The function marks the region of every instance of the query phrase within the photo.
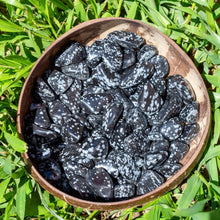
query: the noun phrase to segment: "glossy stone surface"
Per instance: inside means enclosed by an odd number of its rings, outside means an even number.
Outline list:
[[[63,93],[70,87],[73,82],[73,79],[71,77],[67,76],[60,72],[56,70],[54,70],[50,75],[47,80],[48,82],[48,83],[58,96],[59,95]]]
[[[42,78],[38,78],[36,81],[36,92],[40,97],[42,101],[46,103],[47,102],[49,102],[55,100],[55,94],[52,90]]]
[[[44,128],[46,128],[50,127],[51,122],[50,121],[47,111],[48,110],[44,107],[39,108],[37,109],[35,117],[34,122],[37,126]]]
[[[128,49],[132,48],[136,49],[140,47],[144,42],[144,39],[140,36],[136,34],[131,32],[119,31],[115,31],[109,34],[108,33],[107,39],[109,39],[115,41],[121,46]]]
[[[163,103],[163,100],[158,93],[154,88],[151,83],[147,82],[144,86],[138,98],[138,104],[139,106],[147,115],[159,111]]]
[[[191,102],[195,100],[195,95],[193,90],[191,86],[188,81],[184,79],[181,75],[172,75],[167,77],[167,93],[170,94],[176,93],[187,103]]]
[[[163,123],[161,127],[160,126],[160,131],[163,135],[166,138],[171,141],[176,139],[181,135],[183,128],[182,124],[178,118],[176,117],[174,118],[172,118],[167,121],[168,122]]]
[[[161,175],[154,171],[150,170],[148,170],[142,175],[138,183],[137,184],[137,195],[142,195],[147,193],[155,189],[164,183],[164,179]]]
[[[102,55],[102,58],[105,65],[110,69],[114,71],[116,71],[120,70],[122,65],[123,59],[123,53],[120,46],[119,46],[117,42],[105,40],[103,45],[104,51]]]
[[[124,200],[122,199],[127,199],[133,197],[135,194],[135,186],[132,184],[125,184],[123,185],[116,185],[114,188],[114,198]]]
[[[55,66],[59,67],[66,66],[67,66],[73,63],[78,63],[84,59],[86,55],[86,53],[84,47],[77,42],[75,42],[73,43],[62,51],[60,53],[55,59]]]
[[[157,78],[155,77],[164,77],[168,75],[169,69],[169,65],[166,58],[160,55],[157,55],[153,57],[150,60],[150,61],[154,66],[156,70],[153,76],[153,77]]]
[[[87,157],[91,159],[98,159],[105,158],[107,156],[108,152],[108,144],[107,140],[103,137],[88,137],[82,144],[82,152],[81,154],[83,157]]]
[[[140,50],[138,51],[137,58],[139,61],[142,60],[148,61],[153,57],[158,54],[158,52],[155,46],[151,45],[147,45],[147,44],[143,46],[142,46]]]
[[[169,65],[165,57],[161,55],[153,45],[144,45],[144,39],[138,35],[130,32],[116,31],[111,33],[104,39],[98,39],[90,46],[73,43],[63,47],[54,57],[55,67],[52,66],[36,81],[33,102],[25,119],[25,139],[28,140],[29,148],[28,153],[31,159],[39,165],[37,169],[48,181],[61,190],[82,199],[99,202],[120,201],[147,193],[157,188],[168,178],[176,173],[181,167],[180,162],[189,150],[189,145],[198,133],[199,129],[197,122],[199,111],[199,107],[189,82],[181,76],[177,75],[167,76],[169,72]]]
[[[104,93],[100,93],[98,94],[90,94],[83,96],[81,102],[81,106],[85,111],[86,113],[91,114],[98,114],[102,112],[107,105],[112,99],[112,96],[109,94]]]
[[[198,119],[199,110],[199,106],[198,102],[194,101],[196,102],[192,102],[192,103],[187,105],[181,110],[179,115],[180,119],[187,123],[193,124],[191,123],[196,123],[196,122]]]
[[[88,65],[89,65],[89,67],[93,68],[98,65],[98,64],[100,61],[101,60],[104,49],[103,46],[103,40],[99,39],[98,39],[89,47],[88,48],[86,52],[87,52],[87,56],[86,60]]]
[[[83,61],[79,63],[70,64],[72,65],[65,66],[61,68],[62,73],[64,73],[64,75],[81,80],[85,80],[89,78],[90,76],[90,72],[88,67],[85,61]]]
[[[86,176],[86,179],[89,184],[92,188],[96,195],[97,196],[102,197],[100,198],[111,199],[113,196],[113,183],[111,178],[107,172],[102,168],[95,168],[91,170],[90,170]]]

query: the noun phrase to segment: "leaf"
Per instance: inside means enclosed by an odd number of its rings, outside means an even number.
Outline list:
[[[185,189],[184,190],[183,194],[177,202],[178,208],[179,209],[184,209],[188,208],[192,201],[196,195],[201,185],[201,181],[197,175],[195,174],[194,174],[187,180],[187,184]]]
[[[219,185],[213,184],[215,183],[210,182],[210,186],[220,195],[220,189]]]
[[[220,63],[220,55],[216,53],[209,53],[209,58],[214,65],[219,65]]]
[[[20,219],[24,219],[25,215],[26,201],[26,180],[23,178],[22,177],[17,187],[16,200],[16,205],[17,213]]]
[[[191,0],[194,2],[202,6],[208,7],[209,9],[209,5],[206,0]]]
[[[90,0],[90,2],[92,6],[95,16],[95,18],[99,18],[98,11],[97,4],[95,0]]]
[[[26,208],[25,212],[25,216],[40,216],[38,215],[48,216],[49,212],[45,209],[41,202],[40,198],[37,191],[34,190],[31,194],[27,195],[26,200],[26,207],[29,207],[27,208]]]
[[[52,35],[49,34],[49,31],[45,30],[41,31],[43,30],[39,30],[39,29],[28,24],[23,22],[18,23],[24,28],[31,31],[34,35],[38,36],[52,42],[53,41],[55,40]]]
[[[14,171],[13,171],[12,175],[11,175],[13,179],[16,179],[21,178],[21,177],[24,173],[24,168],[23,167],[19,167],[19,168]]]
[[[211,30],[208,29],[208,27],[210,26],[206,25],[207,29],[210,33],[210,35],[206,33],[204,33],[201,29],[197,27],[184,24],[183,26],[182,26],[184,30],[189,31],[191,33],[196,35],[202,39],[204,39],[208,41],[213,44],[218,48],[220,47],[220,37]]]
[[[39,47],[36,42],[36,40],[35,40],[33,35],[32,35],[30,31],[28,33],[29,38],[33,48],[34,48],[35,51],[38,57],[41,55],[41,51]]]
[[[206,51],[201,50],[197,50],[194,57],[195,57],[196,61],[199,63],[201,63],[207,60],[207,56],[209,56],[204,52]]]
[[[209,177],[210,181],[218,182],[219,180],[218,170],[217,165],[216,158],[214,158],[210,159],[210,160],[206,162],[207,169],[209,174]]]
[[[23,9],[24,7],[19,1],[15,0],[0,0],[2,2],[6,4],[8,4],[19,8]]]
[[[166,26],[170,25],[170,21],[163,16],[162,16],[160,12],[158,12],[155,8],[150,6],[151,5],[142,0],[138,0],[138,2],[139,2],[144,5],[144,6],[148,8],[150,17],[154,19],[155,19],[156,24],[159,26],[168,27]]]
[[[131,6],[127,14],[127,18],[134,19],[135,18],[138,6],[136,1],[134,1]]]
[[[143,215],[144,219],[159,220],[160,220],[160,216],[161,212],[160,208],[156,205],[157,206],[153,206],[147,213]],[[139,219],[143,219],[141,218],[137,218],[137,220]]]
[[[31,63],[31,64],[23,68],[19,71],[17,71],[15,75],[16,77],[16,78],[7,82],[5,82],[2,86],[1,88],[0,86],[0,95],[1,95],[10,87],[16,86],[16,82],[17,84],[18,82],[22,77],[26,77],[26,76],[29,72],[29,71],[33,66],[36,63]]]
[[[215,102],[215,109],[217,109],[220,105],[220,92],[212,92],[213,97]]]
[[[58,7],[63,10],[68,10],[69,9],[65,4],[64,5],[62,1],[58,0],[50,0],[52,3]]]
[[[216,109],[214,113],[214,119],[215,123],[214,128],[214,132],[213,143],[214,145],[217,144],[220,136],[220,109]]]
[[[113,15],[108,12],[104,12],[102,16],[100,16],[104,18],[105,17],[113,17]]]
[[[14,150],[19,152],[22,153],[26,152],[27,148],[27,144],[25,142],[18,138],[13,135],[10,134],[6,132],[4,132],[4,136],[8,143]]]
[[[28,195],[32,193],[34,189],[35,183],[35,181],[34,180],[30,178],[31,179],[28,179],[26,183],[26,187],[25,192],[26,190],[26,195]]]
[[[207,21],[208,25],[212,28],[213,31],[215,31],[215,22],[212,11],[209,9],[207,9],[206,12],[207,17]]]
[[[119,2],[117,6],[117,11],[116,9],[115,17],[119,17],[121,13],[122,3],[123,5],[123,0],[119,0]]]
[[[0,186],[0,204],[1,202],[3,197],[9,183],[11,179],[10,177],[6,179],[1,181]]]
[[[64,219],[55,213],[55,211],[50,208],[47,203],[43,195],[40,187],[38,183],[37,185],[37,190],[40,197],[41,202],[48,211],[55,217],[59,220],[64,220]]]
[[[13,197],[8,203],[6,208],[5,211],[4,216],[4,220],[9,220],[10,216],[11,216],[10,213],[13,205],[14,199]]]
[[[76,16],[75,18],[74,13],[75,12],[73,8],[71,11],[69,11],[67,19],[65,25],[65,30],[66,32],[72,28],[76,20]]]
[[[0,31],[5,32],[20,32],[24,31],[23,28],[11,22],[0,19]]]
[[[197,213],[194,215],[192,217],[193,220],[219,220],[220,213],[220,209],[217,209],[212,211],[206,212],[201,212]]]
[[[74,4],[74,8],[78,18],[79,18],[81,22],[87,21],[87,15],[83,5],[81,1],[79,0],[75,0]]]
[[[215,146],[214,148],[210,148],[203,159],[202,160],[199,164],[197,171],[199,171],[202,165],[204,164],[209,160],[220,155],[220,145]]]
[[[8,178],[10,176],[8,174],[4,172],[3,167],[0,167],[0,178],[1,180],[4,179]]]
[[[202,200],[195,203],[192,207],[184,209],[177,209],[174,213],[175,216],[183,217],[181,216],[187,217],[187,216],[189,217],[197,213],[198,212],[199,212],[203,211],[205,204],[211,199],[209,198]]]
[[[12,172],[12,166],[11,155],[9,155],[5,160],[4,166],[3,169],[4,172],[11,176]]]
[[[218,77],[216,76],[205,74],[201,74],[201,75],[203,79],[208,81],[210,83],[216,87],[220,87],[219,83],[218,82]]]

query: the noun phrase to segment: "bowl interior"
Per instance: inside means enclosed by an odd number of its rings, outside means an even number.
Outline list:
[[[209,99],[205,85],[199,73],[190,58],[171,40],[166,36],[154,28],[148,25],[138,21],[120,18],[105,18],[93,20],[80,24],[69,31],[56,40],[41,56],[36,63],[27,79],[22,90],[19,102],[17,123],[20,136],[23,140],[24,123],[23,119],[32,101],[31,94],[33,84],[37,77],[41,76],[44,71],[53,66],[53,59],[58,50],[62,48],[65,44],[71,40],[75,40],[82,44],[91,45],[96,39],[105,38],[107,34],[113,31],[118,30],[128,31],[137,33],[145,39],[147,44],[151,44],[156,46],[160,54],[166,57],[170,66],[170,71],[169,75],[180,74],[189,81],[193,88],[196,96],[196,99],[200,104],[199,118],[198,123],[200,127],[200,132],[190,145],[190,149],[186,156],[181,161],[183,166],[181,170],[173,176],[168,179],[162,186],[147,194],[127,200],[119,202],[112,202],[104,203],[87,201],[76,198],[66,194],[60,191],[47,182],[38,172],[33,165],[28,156],[27,153],[23,154],[25,161],[30,165],[31,173],[36,180],[47,190],[52,194],[73,205],[89,209],[109,210],[126,208],[142,204],[154,199],[162,195],[177,186],[189,174],[198,161],[203,151],[209,131],[210,119],[210,104]]]

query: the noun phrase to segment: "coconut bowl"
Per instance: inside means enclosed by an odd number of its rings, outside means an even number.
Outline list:
[[[32,101],[32,89],[36,78],[41,76],[43,72],[53,66],[54,58],[55,54],[67,43],[74,40],[82,44],[90,45],[97,39],[106,37],[108,33],[117,30],[129,31],[136,33],[145,39],[147,44],[151,44],[156,46],[160,54],[166,57],[169,63],[170,68],[169,75],[179,74],[189,81],[196,95],[196,100],[200,103],[199,114],[199,118],[198,123],[200,127],[199,135],[191,142],[189,151],[181,161],[182,167],[176,174],[169,178],[161,186],[146,194],[122,201],[112,202],[96,202],[88,201],[74,197],[63,192],[56,188],[44,179],[38,171],[29,157],[28,153],[24,153],[23,157],[31,174],[38,183],[46,190],[53,195],[72,205],[93,210],[117,210],[142,205],[163,195],[176,187],[189,175],[200,159],[205,147],[210,128],[210,102],[206,87],[200,75],[193,62],[183,50],[174,42],[170,38],[151,26],[139,21],[122,18],[102,18],[98,19],[92,20],[79,24],[53,42],[45,51],[36,62],[24,84],[20,97],[17,115],[17,126],[20,138],[24,140],[24,117],[27,112]]]

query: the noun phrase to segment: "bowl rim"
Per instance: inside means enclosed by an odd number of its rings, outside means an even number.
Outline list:
[[[26,152],[22,154],[24,160],[28,167],[29,171],[36,181],[46,190],[53,195],[70,204],[76,206],[92,210],[114,210],[123,209],[140,205],[144,204],[161,196],[177,186],[189,175],[200,159],[205,148],[208,138],[210,131],[210,127],[211,111],[210,102],[208,94],[206,89],[205,94],[207,100],[208,114],[206,127],[204,131],[204,135],[201,137],[200,144],[196,149],[197,149],[195,157],[191,157],[177,173],[171,177],[166,180],[161,186],[150,192],[141,196],[137,196],[127,200],[111,202],[97,202],[80,199],[65,193],[55,187],[45,180],[37,170]],[[74,32],[78,31],[86,26],[89,26],[93,24],[99,24],[103,22],[115,20],[141,25],[151,29],[156,32],[168,41],[187,61],[191,65],[201,81],[205,88],[206,88],[203,80],[199,72],[193,62],[189,57],[174,41],[157,29],[141,21],[137,20],[130,19],[118,17],[110,17],[108,18],[100,18],[91,20],[81,23],[77,25],[55,40],[42,54],[38,59],[33,67],[30,72],[23,86],[20,96],[18,105],[17,118],[17,128],[19,136],[23,141],[24,139],[22,132],[21,123],[21,119],[20,115],[22,110],[22,101],[25,94],[25,90],[28,84],[30,78],[32,74],[39,64],[44,58],[49,51],[58,43],[56,42],[62,41],[67,38]]]

